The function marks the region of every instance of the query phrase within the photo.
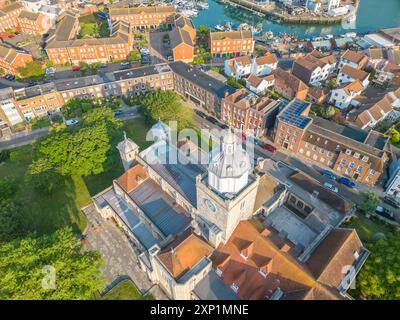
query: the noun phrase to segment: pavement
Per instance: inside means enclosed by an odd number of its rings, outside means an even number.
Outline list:
[[[150,292],[158,300],[166,300],[168,299],[164,292],[157,286],[152,284],[145,273],[139,268],[137,255],[139,251],[128,239],[124,233],[111,221],[105,221],[96,210],[93,204],[82,209],[88,220],[88,228],[84,233],[83,250],[95,250],[99,251],[103,254],[105,263],[101,271],[109,282],[104,291],[107,291],[121,279],[130,278],[142,294],[146,294]]]
[[[29,132],[22,132],[14,134],[10,139],[5,139],[4,137],[0,138],[0,150],[10,149],[14,148],[33,143],[37,138],[45,136],[49,134],[49,127],[44,127],[46,128],[42,128]],[[124,104],[123,110],[123,114],[115,116],[123,121],[133,119],[140,116],[138,112],[136,107],[129,107]]]
[[[4,139],[5,138],[0,138],[0,150],[6,149],[10,149],[21,146],[26,145],[31,143],[39,137],[42,137],[48,135],[49,131],[49,127],[44,127],[46,128],[41,128],[33,131],[31,132],[22,132],[14,134],[12,138],[8,140]]]

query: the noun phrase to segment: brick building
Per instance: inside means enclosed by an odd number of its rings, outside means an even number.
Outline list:
[[[275,90],[285,98],[290,100],[296,98],[301,100],[305,100],[308,94],[309,88],[304,82],[291,73],[284,70],[278,67],[273,73],[275,80],[274,86]]]
[[[7,73],[12,74],[17,74],[17,68],[25,66],[25,65],[33,60],[31,55],[5,46],[4,45],[0,45],[0,68],[4,70],[6,74]]]
[[[22,33],[34,35],[41,35],[47,33],[51,26],[51,21],[49,17],[43,14],[39,13],[35,13],[24,10],[19,15],[17,19],[18,24]]]
[[[221,114],[220,118],[223,122],[236,129],[240,130],[246,134],[254,135],[255,137],[259,137],[265,135],[267,127],[272,127],[276,116],[279,110],[280,101],[275,100],[265,97],[259,97],[255,94],[250,92],[243,88],[223,98],[221,105]]]
[[[148,7],[142,7],[120,8],[111,8],[109,11],[110,19],[112,22],[119,21],[123,21],[129,23],[131,27],[135,30],[143,30],[148,29],[153,30],[161,28],[170,29],[174,26],[174,18],[176,13],[173,6],[150,6]]]
[[[107,38],[83,38],[77,39],[76,37],[79,27],[79,22],[77,16],[69,12],[66,13],[58,24],[54,36],[50,38],[46,47],[46,51],[51,61],[56,64],[62,64],[69,63],[76,64],[82,61],[87,63],[116,61],[126,59],[132,48],[133,42],[132,31],[128,24],[122,21],[114,23],[111,27],[111,36]]]
[[[18,26],[17,18],[19,15],[24,9],[23,5],[18,2],[14,2],[12,3],[4,6],[0,8],[0,32],[5,32],[10,29],[14,29],[19,27]]]
[[[248,55],[253,53],[254,49],[254,40],[252,34],[250,30],[243,30],[241,31],[213,32],[210,32],[210,46],[211,54],[218,57],[233,56]]]
[[[274,143],[295,154],[306,158],[318,164],[319,166],[329,168],[339,175],[347,177],[371,186],[375,184],[380,176],[383,172],[388,158],[386,151],[387,138],[380,134],[374,131],[367,132],[353,127],[344,126],[319,118],[309,116],[311,104],[294,98],[277,116],[273,135],[274,137]]]

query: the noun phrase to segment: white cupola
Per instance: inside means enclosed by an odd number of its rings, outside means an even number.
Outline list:
[[[250,158],[247,152],[243,149],[236,136],[230,129],[228,134],[223,137],[221,151],[214,156],[212,158],[209,164],[208,171],[208,186],[220,193],[237,193],[245,187],[248,183],[248,177],[251,170],[251,165]]]

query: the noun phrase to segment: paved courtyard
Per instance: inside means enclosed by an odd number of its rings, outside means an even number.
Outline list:
[[[134,246],[128,240],[122,231],[111,221],[104,221],[101,216],[97,213],[93,204],[82,209],[88,219],[88,227],[85,233],[84,250],[98,250],[103,254],[105,262],[102,272],[108,281],[108,286],[104,289],[107,290],[121,279],[129,277],[136,285],[139,290],[143,293],[151,292],[157,300],[163,300],[168,299],[162,290],[157,286],[153,286],[145,274],[140,269],[137,262],[137,257]]]

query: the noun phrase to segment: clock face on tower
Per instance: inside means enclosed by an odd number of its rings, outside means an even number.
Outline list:
[[[204,203],[208,209],[208,210],[212,212],[216,212],[217,208],[216,207],[212,201],[206,198],[203,199]]]

